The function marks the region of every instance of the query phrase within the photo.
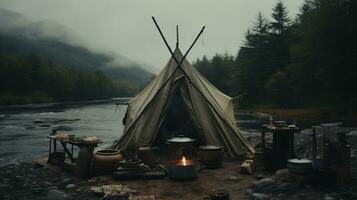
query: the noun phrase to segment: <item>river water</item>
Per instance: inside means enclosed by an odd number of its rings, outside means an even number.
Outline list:
[[[124,128],[122,122],[126,109],[126,105],[116,106],[112,100],[108,102],[92,102],[78,103],[56,104],[38,104],[14,107],[4,107],[0,108],[0,166],[18,162],[27,161],[47,156],[49,141],[46,137],[51,133],[52,129],[57,129],[57,130],[78,136],[96,136],[105,142],[99,148],[109,147],[113,142],[121,136]],[[253,117],[243,114],[236,114],[239,122],[238,125],[245,136],[256,136],[258,133],[258,128],[261,122]]]

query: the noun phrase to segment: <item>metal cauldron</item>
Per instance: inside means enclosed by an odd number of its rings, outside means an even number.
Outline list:
[[[178,136],[180,137],[175,137],[167,140],[166,143],[167,144],[170,151],[171,157],[172,160],[180,159],[185,152],[183,151],[193,149],[194,145],[193,145],[196,140],[194,139],[182,136]]]
[[[307,159],[289,159],[287,162],[287,166],[288,170],[292,173],[299,174],[306,174],[312,171],[313,170],[312,161]]]
[[[224,149],[222,146],[206,145],[204,146],[199,146],[198,149],[198,154],[200,162],[203,165],[207,167],[205,168],[213,169],[222,167],[223,158],[224,154]]]
[[[169,162],[164,168],[162,165],[162,167],[168,175],[170,179],[175,180],[183,181],[188,180],[196,179],[198,175],[198,171],[201,169],[197,163],[191,160],[186,160],[184,165],[182,161],[183,160],[176,160]]]

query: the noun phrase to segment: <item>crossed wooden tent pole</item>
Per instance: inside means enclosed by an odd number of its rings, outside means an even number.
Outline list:
[[[203,32],[205,28],[205,26],[203,26],[201,30],[189,48],[186,52],[181,60],[182,61],[178,61],[178,60],[175,56],[172,50],[163,34],[159,26],[154,17],[152,17],[152,19],[154,22],[163,40],[169,51],[176,63],[178,68],[181,68],[181,66],[186,57],[199,38]],[[176,45],[178,46],[179,41],[178,38],[178,26],[176,26],[177,36],[177,40]]]

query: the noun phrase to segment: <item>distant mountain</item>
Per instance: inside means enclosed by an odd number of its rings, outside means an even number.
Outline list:
[[[141,87],[148,83],[152,74],[137,64],[119,55],[114,56],[102,53],[95,53],[85,47],[81,41],[64,26],[52,21],[47,20],[43,21],[30,21],[21,14],[8,10],[0,9],[0,54],[38,55],[47,59],[57,65],[61,65],[85,71],[90,71],[99,70],[103,72],[110,78],[129,82]],[[117,64],[116,60],[122,60],[124,64]]]

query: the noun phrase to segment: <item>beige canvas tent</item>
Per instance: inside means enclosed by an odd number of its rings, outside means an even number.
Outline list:
[[[160,131],[168,119],[168,112],[175,102],[175,98],[180,98],[184,108],[176,109],[174,115],[180,115],[181,112],[187,112],[188,121],[193,125],[195,134],[193,137],[199,137],[201,144],[207,144],[223,146],[226,154],[229,158],[234,158],[243,154],[250,154],[255,152],[251,146],[239,132],[236,126],[232,98],[222,93],[200,74],[183,56],[177,45],[173,55],[160,73],[135,97],[129,102],[124,122],[125,126],[124,132],[121,138],[114,144],[114,148],[124,150],[132,146],[138,147],[145,146],[152,146],[164,134],[171,134],[166,131]],[[174,121],[173,123],[181,123],[181,121]],[[184,127],[183,123],[177,127]],[[164,139],[173,135],[168,135]],[[178,61],[182,61],[178,65]]]

